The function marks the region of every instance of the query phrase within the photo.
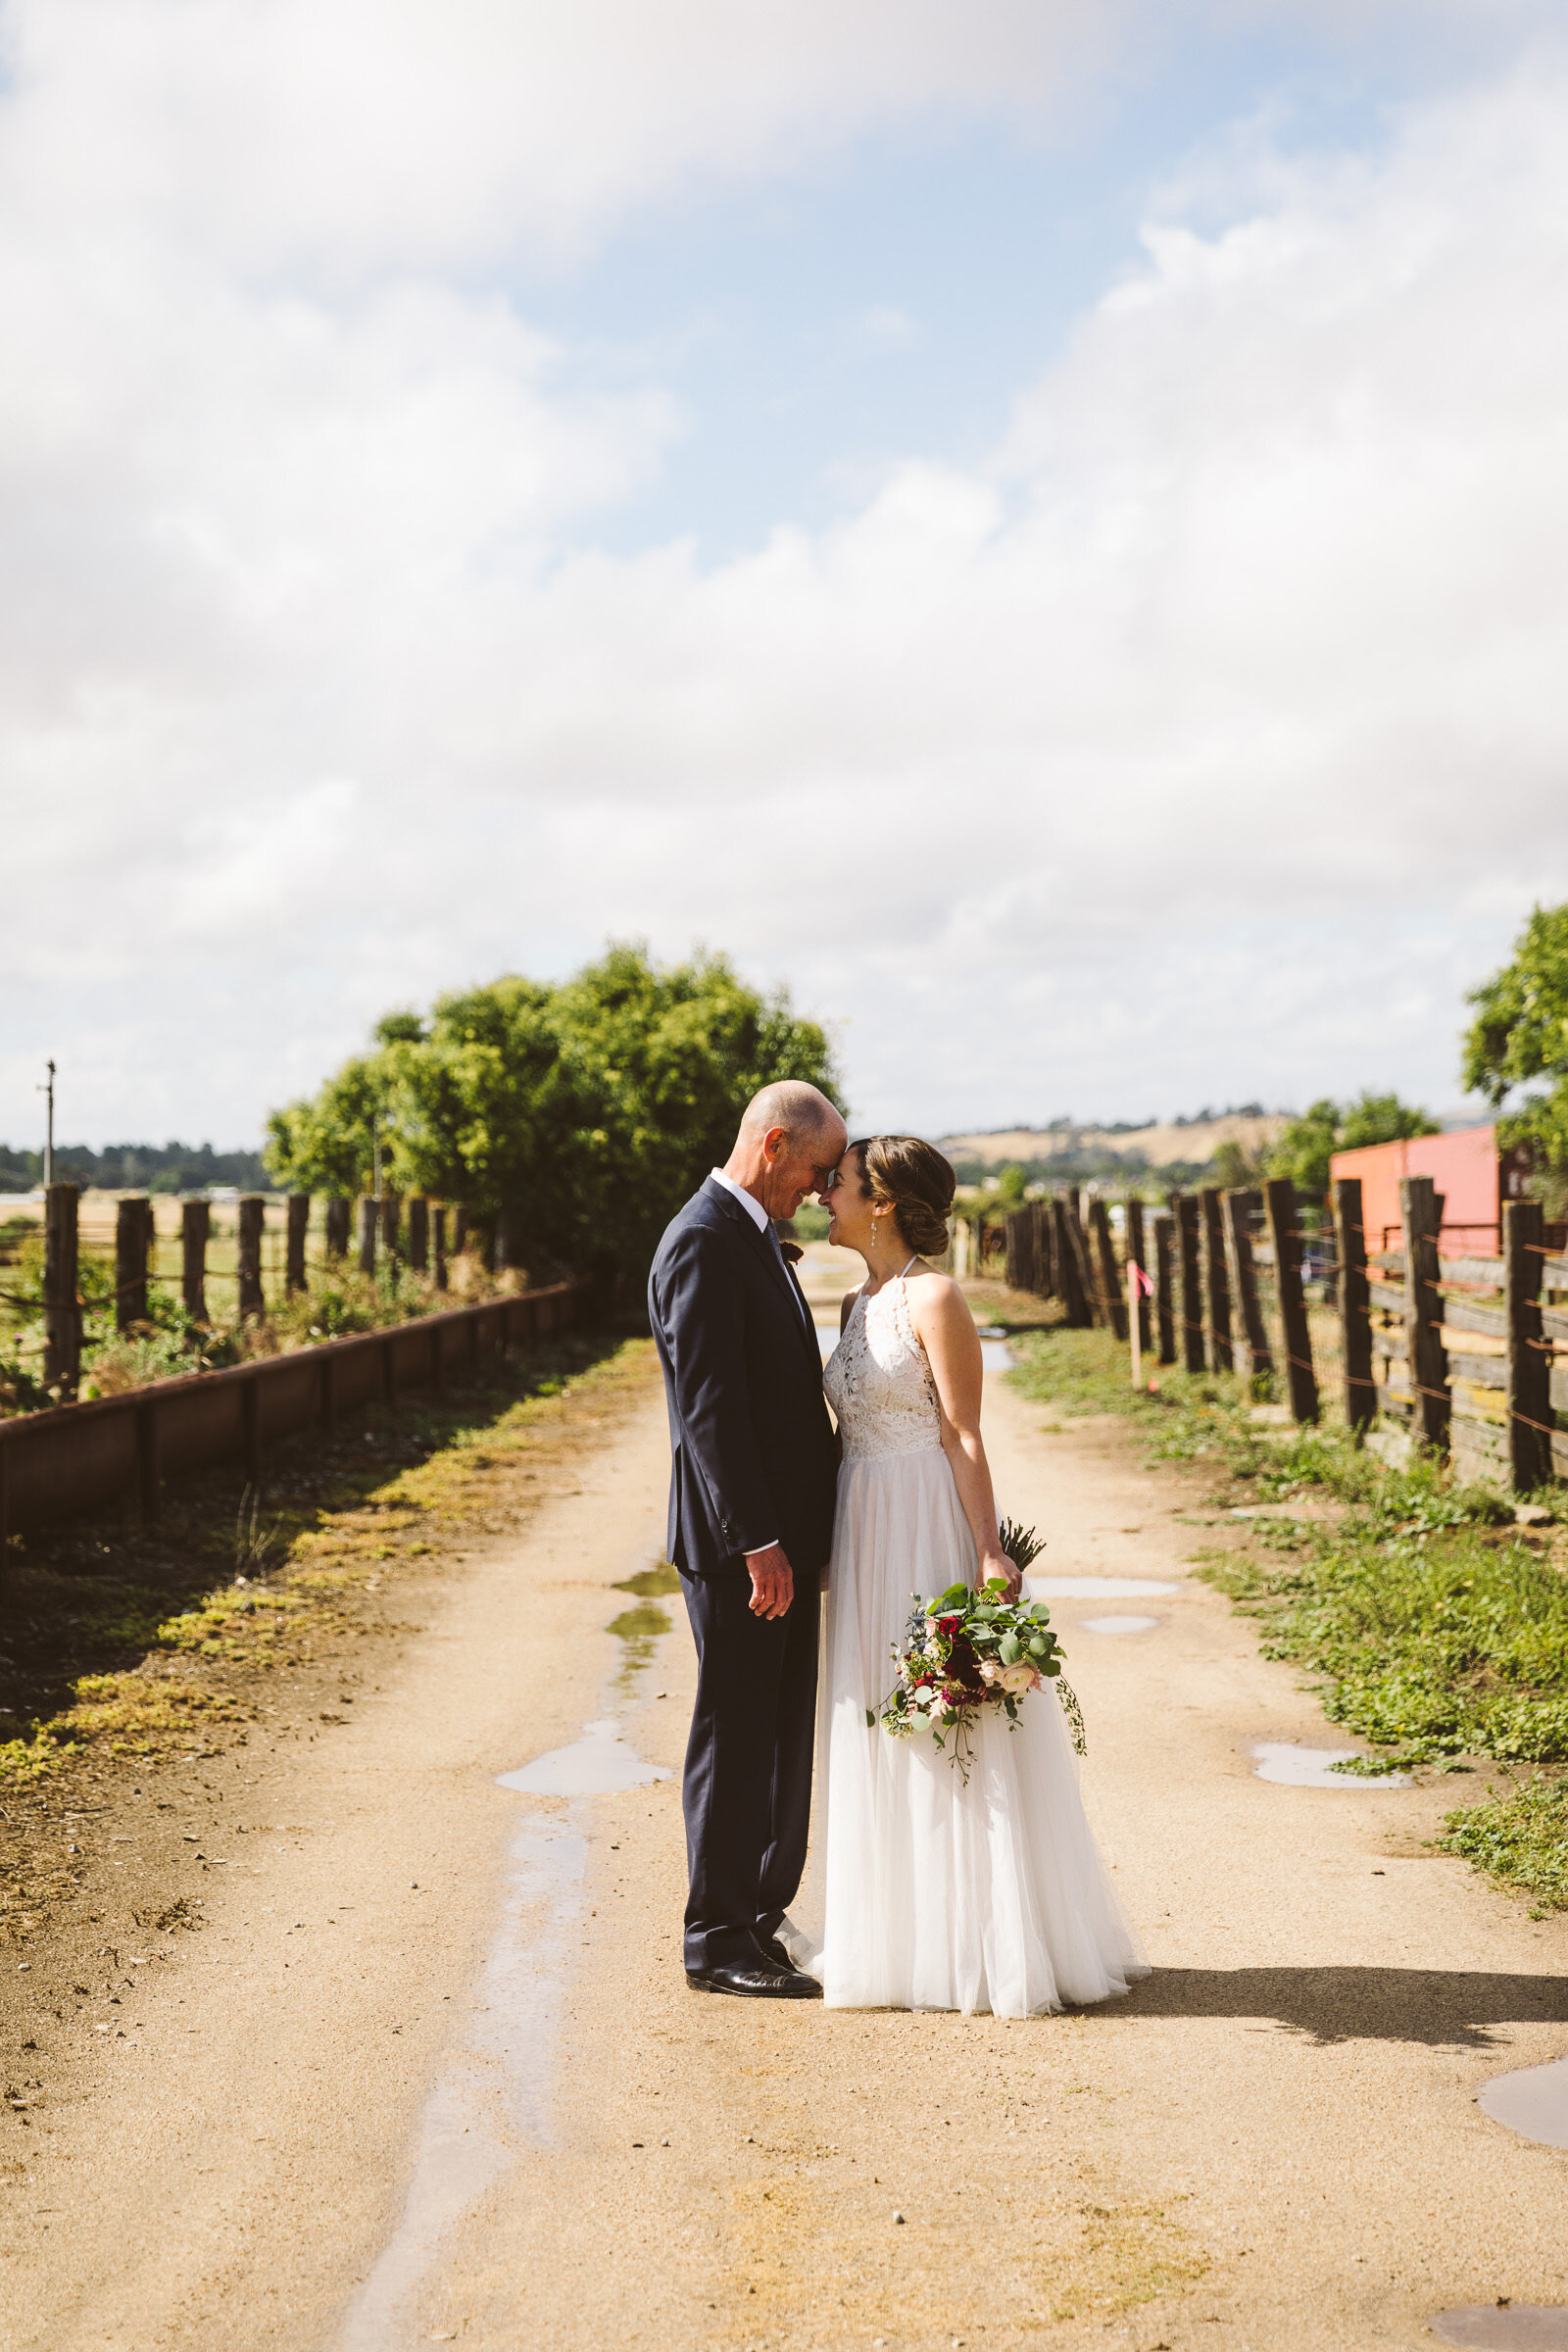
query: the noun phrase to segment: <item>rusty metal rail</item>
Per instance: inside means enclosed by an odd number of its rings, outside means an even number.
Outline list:
[[[242,1460],[250,1483],[259,1484],[266,1446],[309,1427],[330,1429],[341,1414],[371,1401],[391,1402],[406,1390],[423,1389],[438,1396],[451,1376],[472,1376],[483,1362],[568,1327],[575,1312],[576,1285],[564,1283],[450,1310],[219,1370],[166,1380],[121,1394],[0,1420],[0,1561],[8,1536],[89,1511],[133,1493],[147,1521],[156,1521],[163,1480],[228,1459]]]

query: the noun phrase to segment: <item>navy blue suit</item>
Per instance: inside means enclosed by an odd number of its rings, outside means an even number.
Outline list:
[[[774,1934],[801,1881],[808,1828],[821,1571],[830,1552],[838,1447],[822,1394],[819,1350],[798,1283],[737,1199],[710,1179],[670,1223],[655,1256],[649,1284],[650,1319],[664,1374],[672,1450],[667,1554],[678,1570],[698,1650],[699,1679],[683,1785],[690,1886],[685,1937],[686,1967],[701,1969],[755,1960],[759,1941]],[[755,1616],[745,1551],[780,1542],[795,1571],[795,1600],[782,1620]]]

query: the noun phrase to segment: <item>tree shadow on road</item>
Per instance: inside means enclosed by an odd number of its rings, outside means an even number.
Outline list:
[[[1531,2023],[1568,2024],[1568,1978],[1459,1971],[1345,1966],[1221,1970],[1159,1969],[1126,1997],[1092,2012],[1101,2016],[1271,2021],[1325,2045],[1353,2040],[1404,2041],[1443,2047],[1491,2048],[1503,2039],[1489,2029]]]

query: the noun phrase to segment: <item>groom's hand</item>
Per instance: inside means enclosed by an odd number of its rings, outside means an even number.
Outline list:
[[[764,1618],[775,1619],[786,1614],[793,1600],[793,1570],[783,1547],[776,1543],[763,1550],[746,1555],[753,1588],[750,1605],[753,1612]]]

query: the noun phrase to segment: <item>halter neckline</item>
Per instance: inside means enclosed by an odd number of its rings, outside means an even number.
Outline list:
[[[903,1282],[910,1267],[919,1260],[919,1251],[911,1254],[898,1274],[888,1277],[882,1287],[889,1287],[893,1284]],[[857,1296],[869,1298],[866,1288],[866,1283],[862,1283]],[[869,1282],[870,1274],[868,1269],[866,1281]]]

